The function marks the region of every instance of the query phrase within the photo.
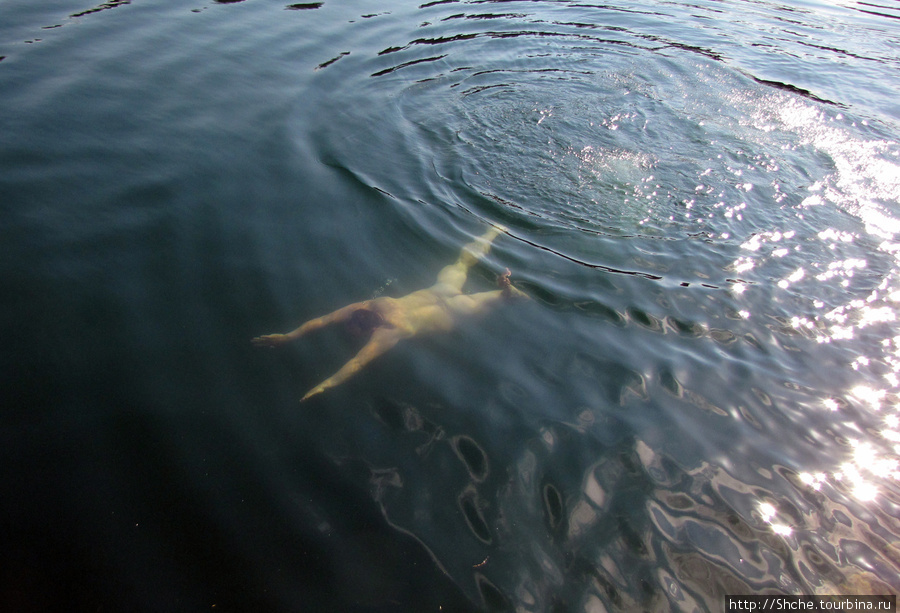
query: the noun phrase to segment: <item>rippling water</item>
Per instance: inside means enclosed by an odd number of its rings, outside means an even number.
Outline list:
[[[271,3],[60,0],[52,3],[6,2],[0,12],[0,224],[3,336],[2,468],[5,566],[0,575],[0,599],[11,610],[719,611],[731,593],[896,593],[900,588],[900,323],[900,135],[898,2],[560,2],[492,1]],[[272,352],[250,346],[251,336],[280,331],[354,301],[421,289],[491,222],[510,228],[470,274],[466,291],[487,291],[506,268],[532,301],[509,303],[446,334],[405,341],[340,387],[301,405],[298,397],[338,368],[359,346],[339,330],[324,331]]]

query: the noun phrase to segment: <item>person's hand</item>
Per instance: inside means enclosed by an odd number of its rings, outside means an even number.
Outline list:
[[[253,345],[261,347],[274,347],[282,344],[288,342],[289,338],[284,334],[270,334],[256,337],[251,340]]]
[[[497,276],[497,283],[498,287],[502,290],[508,290],[511,286],[510,275],[511,277],[511,272],[509,268],[506,268],[504,273]]]

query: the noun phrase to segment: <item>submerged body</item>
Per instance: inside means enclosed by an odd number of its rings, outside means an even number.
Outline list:
[[[457,261],[441,270],[434,285],[399,298],[382,297],[352,304],[324,316],[308,321],[289,333],[265,335],[254,338],[252,342],[259,346],[276,346],[299,338],[309,332],[337,322],[344,322],[360,333],[371,331],[371,337],[364,347],[336,373],[306,393],[301,402],[343,382],[372,360],[391,348],[401,340],[421,333],[445,331],[452,329],[457,317],[480,313],[499,301],[513,297],[527,297],[510,284],[508,271],[497,280],[501,289],[468,295],[461,293],[469,268],[486,255],[494,238],[503,231],[500,227],[492,227],[488,232],[463,248]]]

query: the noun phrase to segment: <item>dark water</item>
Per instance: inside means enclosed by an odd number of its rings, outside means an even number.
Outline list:
[[[0,8],[0,238],[2,547],[0,609],[15,611],[720,611],[727,593],[896,593],[900,588],[900,324],[896,321],[900,294],[900,2],[524,2],[212,2],[8,0]],[[359,345],[339,330],[322,331],[278,351],[253,348],[250,337],[281,330],[354,301],[418,290],[491,222],[510,228],[468,278],[467,291],[488,291],[505,268],[533,301],[505,304],[444,334],[406,341],[342,386],[300,405],[299,396],[336,370]]]

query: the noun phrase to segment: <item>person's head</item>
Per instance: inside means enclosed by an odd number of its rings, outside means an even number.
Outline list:
[[[346,322],[346,327],[354,336],[361,337],[367,337],[377,328],[384,324],[384,319],[378,312],[368,309],[362,308],[353,312]]]

